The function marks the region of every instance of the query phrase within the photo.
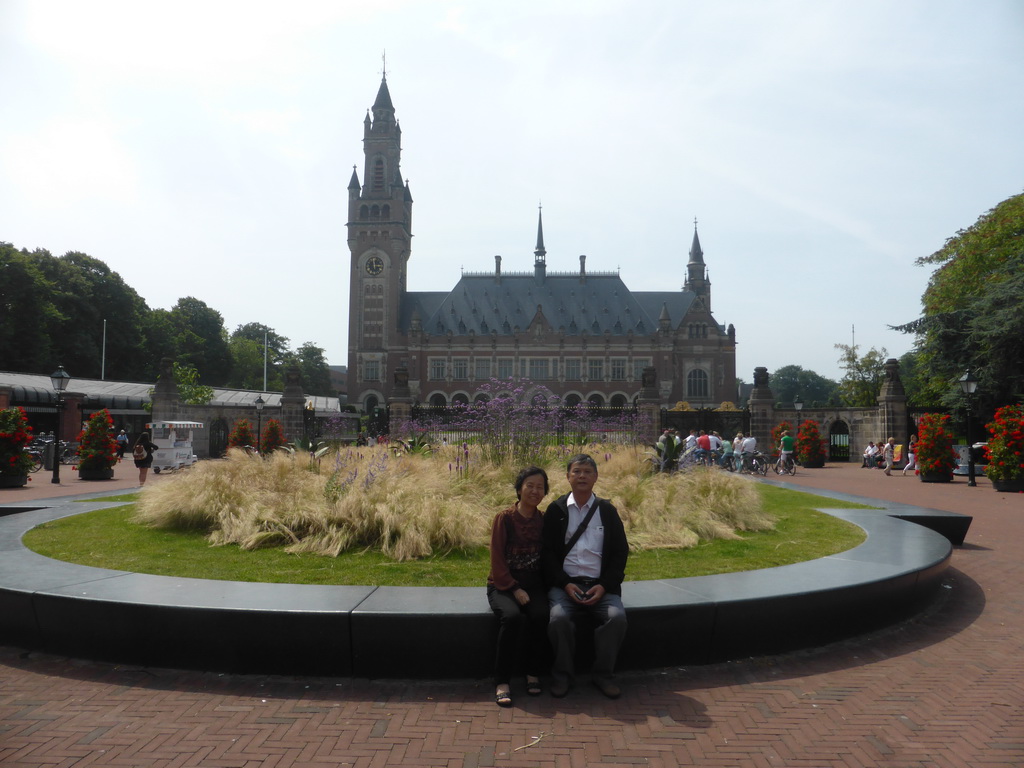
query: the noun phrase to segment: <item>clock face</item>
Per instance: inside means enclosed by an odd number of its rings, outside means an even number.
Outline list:
[[[382,259],[376,256],[373,256],[366,260],[365,268],[367,273],[374,276],[378,276],[383,272],[384,266]]]

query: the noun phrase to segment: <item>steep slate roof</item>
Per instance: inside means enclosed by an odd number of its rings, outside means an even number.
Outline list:
[[[500,276],[465,273],[450,293],[407,292],[401,314],[401,329],[406,333],[415,314],[429,335],[464,335],[471,331],[488,336],[494,330],[499,336],[511,334],[516,327],[524,332],[534,320],[540,306],[544,318],[554,331],[564,330],[569,335],[610,333],[614,336],[624,336],[630,331],[639,335],[650,334],[658,329],[658,319],[665,307],[674,328],[681,322],[693,302],[694,294],[690,291],[630,292],[617,273],[588,273],[583,283],[578,273],[549,273],[540,278],[531,273],[501,274]]]

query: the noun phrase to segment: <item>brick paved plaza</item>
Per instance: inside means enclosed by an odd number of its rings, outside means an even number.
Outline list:
[[[555,766],[560,767],[653,765],[933,768],[1024,767],[1024,495],[997,494],[983,477],[974,489],[962,477],[944,487],[845,464],[798,473],[795,484],[974,515],[965,545],[956,549],[940,599],[926,613],[896,627],[816,650],[709,666],[625,674],[623,698],[612,702],[584,685],[562,700],[516,696],[516,707],[505,711],[493,705],[490,680],[409,682],[227,675],[113,665],[43,655],[0,645],[0,766],[130,766],[248,768],[287,766]],[[0,496],[2,503],[96,490],[75,479],[54,487],[46,479],[21,496]],[[130,489],[132,478],[120,474],[104,491]]]

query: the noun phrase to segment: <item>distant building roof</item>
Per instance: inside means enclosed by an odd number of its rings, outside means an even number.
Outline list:
[[[144,383],[72,378],[67,391],[85,394],[90,407],[118,410],[136,410],[143,413],[145,403],[149,402],[154,384]],[[0,371],[0,387],[10,387],[12,391],[12,402],[30,409],[34,405],[45,405],[52,408],[55,404],[55,395],[49,377],[45,375]],[[280,406],[281,393],[213,388],[214,396],[211,405],[235,406],[252,405],[258,396],[262,396],[268,406]],[[305,405],[314,409],[318,415],[325,416],[340,412],[339,400],[335,397],[307,396]]]

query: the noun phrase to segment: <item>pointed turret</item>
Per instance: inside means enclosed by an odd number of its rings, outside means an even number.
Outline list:
[[[372,109],[376,119],[378,111],[387,110],[394,114],[394,110],[386,80],[386,76],[384,76],[380,86],[374,103]]]
[[[684,290],[689,290],[702,299],[705,308],[710,312],[710,282],[707,277],[707,272],[703,254],[697,230],[697,222],[695,218],[694,223],[694,232],[687,265],[687,275],[684,286]]]
[[[348,188],[349,192],[358,196],[361,189],[356,167],[357,166],[353,165],[353,171]]]
[[[543,280],[546,273],[546,251],[544,245],[543,236],[542,213],[540,207],[538,209],[538,219],[537,242],[535,250],[535,277],[539,280]]]
[[[543,235],[542,212],[539,206],[538,213],[538,219],[537,242],[535,252],[536,262],[544,262],[546,259],[546,251],[544,246]]]

